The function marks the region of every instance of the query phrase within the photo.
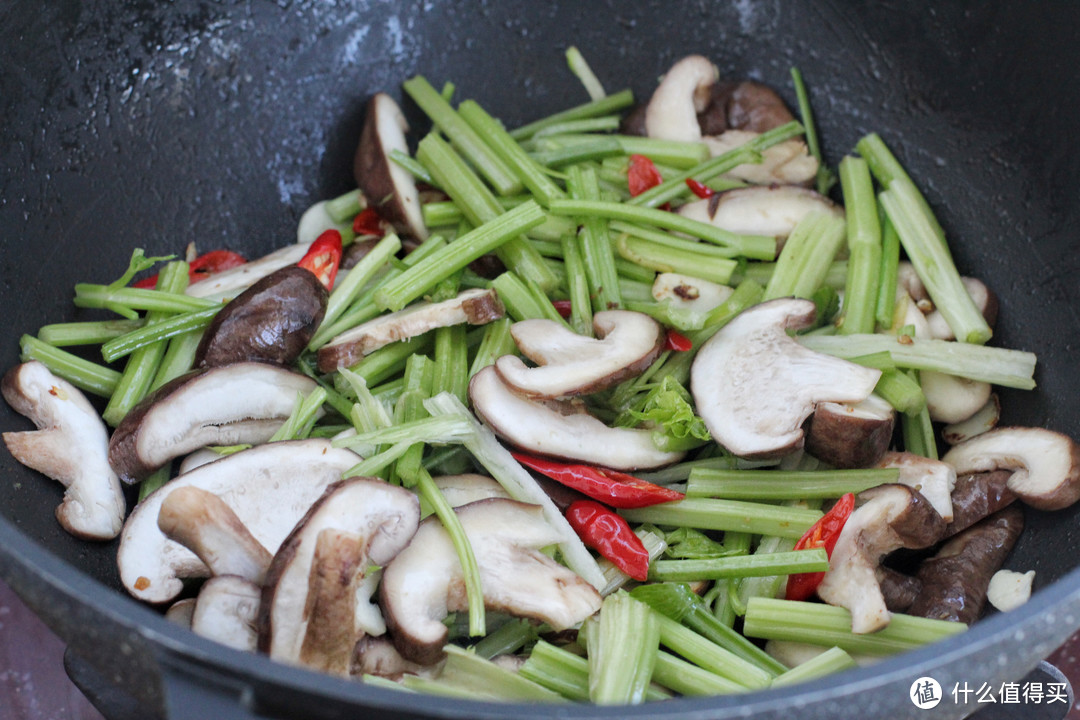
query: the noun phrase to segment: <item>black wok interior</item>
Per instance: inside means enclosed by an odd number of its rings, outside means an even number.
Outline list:
[[[876,131],[894,148],[939,215],[961,270],[984,280],[1002,299],[995,344],[1038,353],[1037,391],[1001,393],[1007,423],[1046,426],[1080,438],[1080,375],[1074,371],[1080,255],[1074,245],[1080,214],[1079,82],[1074,78],[1080,6],[1052,3],[976,3],[736,2],[472,3],[380,3],[140,1],[15,0],[0,7],[0,305],[5,310],[0,355],[4,368],[18,363],[18,337],[48,322],[95,317],[70,305],[76,282],[109,282],[121,274],[135,245],[152,254],[180,253],[191,240],[202,250],[229,248],[255,257],[294,240],[297,218],[312,203],[351,189],[352,154],[368,95],[383,89],[400,98],[399,82],[421,72],[437,86],[453,80],[458,99],[473,98],[511,127],[588,99],[562,58],[568,44],[577,44],[609,91],[630,87],[643,99],[674,60],[692,51],[708,55],[728,78],[755,78],[776,87],[794,108],[789,68],[798,65],[808,83],[825,154],[833,164],[866,132]],[[113,544],[91,545],[67,537],[52,517],[62,490],[0,452],[0,515],[26,537],[107,586],[118,588]],[[1009,566],[1036,570],[1036,587],[1047,586],[1073,568],[1080,553],[1074,509],[1051,515],[1033,512]],[[3,406],[0,423],[4,430],[28,429],[29,423]],[[416,107],[405,103],[415,128],[426,127]]]

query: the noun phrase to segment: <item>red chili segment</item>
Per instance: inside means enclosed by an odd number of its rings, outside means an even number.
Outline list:
[[[630,156],[630,162],[628,170],[628,185],[631,196],[636,196],[663,182],[662,178],[654,163],[647,157],[635,154]]]
[[[693,348],[693,343],[689,338],[674,330],[668,329],[666,334],[665,349],[682,352],[688,351]]]
[[[619,471],[578,464],[567,464],[513,452],[513,457],[520,463],[564,485],[616,508],[638,508],[685,499],[683,494]]]
[[[247,262],[243,255],[227,250],[214,250],[203,254],[197,257],[189,263],[189,284],[193,284],[209,277],[214,274],[239,266]],[[159,276],[156,274],[132,284],[134,288],[155,288]]]
[[[685,182],[689,188],[698,198],[707,199],[716,194],[716,191],[704,184],[692,178],[687,178]]]
[[[311,245],[307,253],[297,264],[315,274],[316,276],[328,290],[332,290],[342,255],[342,240],[340,232],[334,229],[330,229],[321,234]]]
[[[352,229],[357,235],[382,237],[384,233],[381,222],[381,218],[373,208],[366,208],[356,215],[353,222]]]
[[[589,500],[581,500],[573,503],[566,511],[567,520],[586,546],[594,549],[625,573],[636,580],[643,581],[647,580],[650,557],[646,548],[624,519],[611,510],[596,502]]]
[[[572,305],[570,300],[556,300],[551,302],[562,318],[569,318],[572,313]]]
[[[824,547],[830,557],[845,524],[854,509],[854,494],[847,493],[839,499],[835,505],[805,533],[795,545],[794,550],[810,549]],[[805,600],[811,597],[824,578],[825,572],[789,574],[785,597],[789,600]]]

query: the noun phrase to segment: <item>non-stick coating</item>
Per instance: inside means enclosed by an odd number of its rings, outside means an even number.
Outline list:
[[[896,151],[927,196],[949,234],[960,270],[981,277],[1001,296],[1002,308],[995,344],[1035,351],[1040,356],[1036,393],[1003,392],[1008,422],[1049,426],[1080,438],[1080,376],[1073,371],[1073,345],[1080,334],[1074,241],[1080,217],[1080,141],[1076,136],[1080,90],[1074,71],[1080,6],[1061,3],[896,4],[752,2],[468,3],[439,2],[143,2],[17,0],[0,6],[0,302],[6,313],[0,351],[5,368],[18,362],[17,338],[47,322],[91,316],[71,310],[71,288],[79,281],[108,282],[120,274],[134,245],[154,255],[180,251],[192,240],[203,250],[225,247],[255,256],[294,240],[296,220],[307,205],[350,189],[351,158],[367,96],[381,89],[400,97],[399,82],[416,73],[457,84],[457,99],[475,98],[510,127],[588,99],[562,60],[567,45],[578,45],[609,90],[630,87],[645,98],[662,72],[684,53],[701,52],[713,59],[727,78],[756,78],[777,87],[794,106],[788,68],[798,65],[810,88],[825,153],[835,163],[865,132],[878,131]],[[391,703],[386,693],[351,687],[220,649],[169,627],[119,592],[112,544],[92,546],[70,539],[52,517],[62,491],[0,452],[0,571],[80,651],[107,667],[147,702],[160,703],[159,666],[186,663],[227,685],[253,685],[260,713],[302,711],[309,717],[333,716],[336,702],[310,704],[294,687],[350,702]],[[910,684],[911,673],[944,665],[1016,678],[1074,627],[1080,578],[1070,572],[1080,552],[1073,509],[1051,516],[1028,512],[1028,529],[1009,566],[1037,571],[1037,597],[1009,623],[992,619],[962,642],[885,665],[884,674],[857,673],[784,694],[784,702],[833,700],[866,718],[910,706],[902,689],[867,697],[884,675]],[[673,702],[663,710],[686,718],[733,712],[731,700]],[[477,707],[417,700],[411,712],[476,716]],[[3,429],[26,429],[27,422],[3,408]],[[836,716],[836,706],[816,705],[803,716]],[[1007,629],[1037,625],[1025,645]],[[405,105],[416,128],[425,126],[415,106]]]

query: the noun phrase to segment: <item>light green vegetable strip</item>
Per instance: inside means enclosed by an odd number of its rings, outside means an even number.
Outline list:
[[[898,613],[893,614],[889,625],[875,633],[857,634],[851,632],[851,614],[847,609],[819,603],[781,600],[769,598],[752,598],[749,603],[744,622],[744,633],[751,637],[811,643],[817,645],[836,646],[846,651],[874,655],[890,655],[912,649],[964,632],[968,627],[962,623],[922,618]]]
[[[843,243],[845,235],[845,221],[829,213],[815,212],[804,217],[798,222],[785,243],[765,291],[764,301],[791,296],[810,298],[823,283],[835,256]]]
[[[736,234],[708,224],[673,213],[648,207],[639,207],[625,203],[596,200],[567,199],[553,201],[549,209],[554,215],[586,218],[597,217],[638,223],[684,233],[723,246],[734,248],[739,254],[753,259],[770,260],[774,258],[776,249],[776,240],[772,237]]]
[[[808,498],[836,498],[848,492],[856,493],[881,484],[898,482],[899,470],[892,468],[876,469],[872,468],[819,471],[735,470],[711,468],[695,468],[690,471],[686,492],[687,497],[708,497],[744,500],[794,500]]]
[[[654,613],[660,626],[660,643],[664,646],[698,666],[736,683],[743,687],[754,689],[766,687],[770,684],[774,673],[765,670],[747,661],[676,621],[658,613]]]
[[[385,236],[347,273],[342,282],[336,284],[329,296],[322,324],[329,325],[339,318],[356,299],[364,288],[375,276],[378,272],[401,248],[401,243],[396,234],[390,233]]]
[[[857,663],[849,654],[839,647],[833,647],[811,659],[800,664],[784,673],[773,680],[772,687],[783,687],[807,681],[857,667]]]
[[[598,705],[616,705],[639,704],[645,701],[645,692],[650,682],[657,655],[660,637],[658,617],[648,606],[635,600],[621,590],[605,598],[598,617],[587,620],[588,630],[586,639],[589,669],[589,699]]]
[[[644,239],[666,247],[680,248],[717,258],[734,258],[738,256],[738,251],[733,248],[714,245],[692,240],[669,233],[627,222],[613,221],[608,225],[613,232],[625,233],[634,237]]]
[[[874,332],[881,267],[881,235],[876,198],[868,166],[865,160],[852,156],[847,156],[840,161],[839,170],[847,222],[847,236],[849,252],[848,276],[844,295],[842,319],[838,329],[840,335]]]
[[[155,289],[130,288],[126,287],[114,288],[104,285],[82,283],[75,286],[74,304],[78,307],[105,309],[116,311],[123,309],[131,311],[141,310],[174,313],[183,313],[221,306],[219,302],[190,296],[179,293],[165,292]]]
[[[617,272],[614,262],[615,257],[610,241],[607,221],[600,217],[590,217],[580,221],[582,226],[578,235],[594,313],[621,307],[622,301]],[[597,175],[592,168],[573,167],[567,173],[567,187],[572,198],[585,202],[599,202],[600,192]]]
[[[538,139],[547,137],[602,132],[613,132],[619,128],[621,120],[618,115],[607,115],[599,117],[568,121],[551,125],[535,133],[529,142],[531,146]],[[556,137],[557,141],[564,138]]]
[[[615,139],[609,136],[597,136],[587,142],[573,143],[554,148],[531,153],[530,158],[535,162],[549,169],[559,168],[592,162],[623,155],[622,145]]]
[[[570,325],[578,334],[591,337],[593,333],[592,320],[593,312],[589,292],[589,285],[580,243],[579,236],[571,235],[564,235],[561,241],[561,248],[567,272],[567,291],[571,305]]]
[[[104,359],[109,362],[113,362],[138,350],[160,342],[206,328],[223,306],[220,302],[211,307],[200,310],[186,312],[166,317],[160,316],[157,322],[145,324],[141,327],[107,341],[102,345],[101,352]]]
[[[416,76],[401,84],[404,90],[430,118],[436,126],[446,134],[449,139],[500,195],[512,195],[522,191],[522,185],[511,169],[491,150],[480,136],[439,94],[423,76]],[[420,159],[430,171],[432,167]]]
[[[469,649],[481,658],[491,659],[499,655],[514,653],[521,649],[526,645],[538,639],[538,630],[529,620],[521,618],[508,621],[494,631],[489,633]]]
[[[533,647],[529,657],[519,670],[519,674],[557,692],[568,699],[585,702],[589,701],[589,671],[587,659],[541,640]],[[649,687],[646,691],[646,699],[650,701],[666,699],[670,694],[655,687]]]
[[[606,597],[618,590],[633,579],[605,558],[601,558],[598,562],[607,581],[605,586],[601,591],[601,595]],[[648,553],[651,561],[661,556],[667,547],[666,541],[662,535],[641,527],[634,531]]]
[[[507,491],[517,501],[541,505],[545,519],[559,532],[563,538],[558,547],[567,566],[600,591],[605,585],[606,581],[594,558],[581,542],[562,514],[535,480],[509,453],[490,430],[479,423],[468,409],[455,397],[447,393],[441,393],[425,402],[425,406],[434,417],[454,417],[467,422],[473,431],[465,437],[464,444],[476,459]]]
[[[690,178],[706,183],[744,163],[761,163],[761,153],[772,146],[803,133],[803,126],[795,121],[786,124],[763,133],[745,145],[711,158],[696,166],[676,175],[666,178],[661,184],[648,190],[633,198],[628,202],[634,205],[655,208],[685,195],[690,191],[685,181]]]
[[[410,689],[464,698],[525,702],[561,703],[566,701],[559,694],[475,654],[454,645],[446,645],[447,660],[437,679],[432,680],[413,675],[404,676],[401,684]]]
[[[875,334],[845,336],[800,336],[799,341],[810,349],[846,359],[888,351],[898,367],[935,371],[1013,388],[1029,390],[1035,387],[1033,376],[1037,357],[1031,352],[932,339],[906,338],[901,340],[893,336]]]
[[[432,186],[433,188],[442,189],[434,178],[426,168],[414,158],[400,150],[395,149],[390,151],[389,156],[396,164],[406,170],[416,178]],[[427,223],[425,217],[425,224],[432,228],[432,225]]]
[[[142,347],[131,354],[118,383],[103,413],[103,419],[111,426],[116,427],[123,418],[149,391],[166,348],[167,343],[163,340],[156,343]],[[176,261],[167,264],[159,274],[156,289],[163,294],[181,293],[188,286],[188,266],[186,262]],[[166,319],[165,314],[161,311],[152,311],[147,314],[146,325],[150,327]]]
[[[485,325],[483,338],[469,369],[470,378],[485,367],[494,363],[497,358],[507,354],[517,353],[516,345],[510,333],[510,327],[513,321],[508,316]]]
[[[308,437],[316,419],[316,415],[327,400],[327,393],[322,387],[317,387],[306,396],[300,397],[286,421],[274,434],[268,442],[303,439]]]
[[[560,315],[546,295],[541,291],[531,288],[519,277],[510,270],[500,275],[491,282],[491,287],[496,290],[508,314],[516,321],[531,319],[548,319],[563,325],[567,325],[566,320]]]
[[[692,275],[699,278],[722,284],[728,284],[737,266],[737,261],[728,258],[712,257],[696,248],[686,248],[657,244],[650,241],[623,234],[618,237],[615,244],[619,254],[623,259],[659,272],[674,272]]]
[[[163,487],[171,478],[171,467],[169,463],[153,472],[148,476],[139,484],[138,493],[138,502],[140,502],[159,488]]]
[[[341,437],[332,441],[333,447],[358,448],[376,445],[391,444],[407,441],[414,443],[459,443],[469,438],[472,427],[464,418],[452,415],[430,417],[399,423],[350,436]]]
[[[145,322],[144,318],[130,319],[60,323],[45,325],[39,329],[37,337],[43,342],[56,347],[99,344],[141,328]]]
[[[403,457],[415,444],[407,440],[392,445],[387,449],[369,456],[356,465],[344,472],[342,477],[371,476],[380,475],[392,465]]]
[[[659,560],[650,565],[650,579],[663,582],[709,579],[714,580],[733,577],[758,577],[809,572],[826,572],[829,567],[829,559],[823,547],[806,550],[705,559]]]
[[[666,140],[657,138],[639,137],[623,135],[614,136],[626,155],[639,154],[647,157],[655,162],[683,169],[695,167],[709,158],[708,146],[703,143]]]
[[[825,164],[821,151],[809,99],[808,93],[800,71],[796,67],[792,67],[790,71],[797,99],[801,121],[805,128],[805,135],[808,149],[811,155],[818,160],[819,166],[816,178],[816,188],[819,193],[826,194],[835,182],[835,175]]]
[[[939,458],[936,442],[935,433],[928,409],[925,405],[920,411],[912,413],[903,413],[900,418],[905,451],[935,460]],[[914,371],[908,371],[909,378],[918,382],[918,373]]]
[[[52,346],[26,333],[20,339],[20,361],[25,362],[33,360],[39,361],[55,374],[82,390],[107,399],[113,392],[120,378],[120,373],[116,371]]]
[[[437,135],[431,133],[418,144],[417,157],[433,175],[444,190],[458,206],[466,219],[475,229],[497,218],[505,212],[504,207],[454,149]],[[555,283],[539,255],[524,237],[518,237],[514,234],[492,249],[507,267],[525,277],[529,277],[546,289],[552,289]],[[521,229],[529,230],[543,223],[548,217],[541,212],[540,221]],[[510,210],[518,210],[525,204],[535,204],[535,200],[528,200]],[[455,244],[462,239],[466,236],[455,239]]]
[[[150,392],[192,369],[197,351],[203,335],[202,330],[195,330],[170,338],[154,379],[150,387]]]
[[[594,101],[600,100],[607,96],[601,83],[588,64],[581,52],[574,46],[570,46],[565,54],[569,69],[582,83],[590,97]]]
[[[775,597],[780,591],[781,585],[786,582],[786,575],[767,576],[743,578],[735,581],[735,592],[728,598],[736,615],[744,615],[750,598],[757,597]],[[753,554],[768,554],[793,551],[796,542],[795,538],[773,536],[762,537]]]
[[[881,268],[879,274],[880,283],[875,313],[877,325],[887,329],[892,326],[898,280],[898,269],[900,253],[900,240],[892,223],[884,212],[879,212],[882,240]]]
[[[740,501],[697,498],[689,498],[684,500],[642,508],[619,510],[620,515],[632,522],[712,530],[746,532],[757,534],[794,538],[799,538],[823,514],[819,511]]]
[[[408,269],[401,275],[380,287],[373,298],[380,308],[396,311],[418,298],[445,277],[460,270],[473,261],[542,222],[545,217],[536,202],[530,201],[488,222],[458,238],[442,249]]]
[[[462,324],[435,329],[434,346],[434,374],[432,384],[432,395],[444,391],[450,392],[463,402],[466,401],[469,376],[468,349],[466,339],[467,327]]]
[[[500,122],[491,116],[478,104],[470,99],[459,104],[458,114],[475,130],[477,134],[510,169],[541,204],[546,207],[553,199],[565,197],[565,193],[553,182],[544,169],[529,156],[525,151],[505,130]]]
[[[327,213],[336,225],[352,221],[353,217],[359,213],[366,205],[362,193],[357,189],[353,189],[337,197],[326,201],[324,206]]]
[[[920,413],[926,406],[926,399],[920,385],[902,371],[895,368],[884,368],[875,388],[874,392],[892,405],[897,411],[907,414]]]
[[[349,369],[364,378],[368,385],[373,386],[385,381],[402,372],[406,361],[413,354],[426,352],[432,341],[431,332],[420,336],[390,344],[376,350],[366,356]]]
[[[604,98],[567,109],[515,129],[509,133],[515,140],[522,141],[531,137],[541,130],[563,122],[597,117],[613,113],[633,105],[634,99],[632,91],[627,89],[611,94]]]
[[[880,185],[886,189],[891,188],[894,181],[898,180],[905,181],[914,187],[913,182],[898,160],[877,133],[871,133],[860,139],[856,144],[856,149],[867,162],[873,175]],[[930,223],[946,252],[948,252],[943,230],[922,193],[915,190],[922,213]]]
[[[685,696],[707,696],[743,692],[747,689],[744,686],[699,667],[667,652],[659,651],[657,655],[653,673],[653,681]]]
[[[727,625],[719,621],[700,598],[684,583],[665,583],[642,584],[631,591],[631,596],[647,604],[656,612],[682,624],[712,642],[773,676],[786,671],[785,667],[755,644]],[[745,535],[746,549],[749,549],[750,535]]]

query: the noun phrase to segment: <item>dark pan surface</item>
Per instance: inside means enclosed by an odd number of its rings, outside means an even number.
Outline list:
[[[90,317],[71,308],[71,289],[76,282],[109,282],[120,274],[134,245],[154,255],[180,251],[193,239],[203,251],[222,246],[256,256],[293,240],[297,218],[310,203],[350,189],[351,159],[367,96],[380,89],[400,97],[399,81],[422,72],[436,85],[455,81],[458,99],[474,98],[511,127],[587,99],[561,57],[568,44],[577,44],[610,91],[630,86],[644,99],[672,61],[692,51],[709,55],[729,78],[756,78],[777,87],[794,107],[788,71],[797,64],[810,88],[825,152],[834,163],[866,132],[877,131],[895,150],[940,216],[962,271],[983,278],[1003,299],[996,344],[1034,351],[1040,356],[1036,393],[1002,393],[1009,423],[1045,425],[1080,438],[1080,380],[1072,360],[1080,328],[1075,229],[1080,221],[1080,140],[1076,136],[1080,89],[1074,73],[1079,7],[1062,3],[949,5],[757,2],[501,3],[252,3],[58,1],[41,3],[19,0],[0,6],[0,306],[6,310],[0,353],[5,368],[17,363],[17,338],[47,322]],[[59,583],[76,580],[91,613],[103,607],[141,622],[154,619],[117,592],[113,545],[89,546],[64,535],[51,515],[61,491],[0,452],[0,513],[14,545],[0,571],[45,548]],[[1079,555],[1075,509],[1051,516],[1033,512],[1010,567],[1037,570],[1037,586],[1045,587],[1072,570]],[[3,429],[26,429],[27,423],[4,407],[0,412]],[[1080,587],[1075,574],[1056,590],[1062,596]],[[185,636],[154,628],[182,646]],[[412,121],[423,128],[416,108],[406,105]]]

